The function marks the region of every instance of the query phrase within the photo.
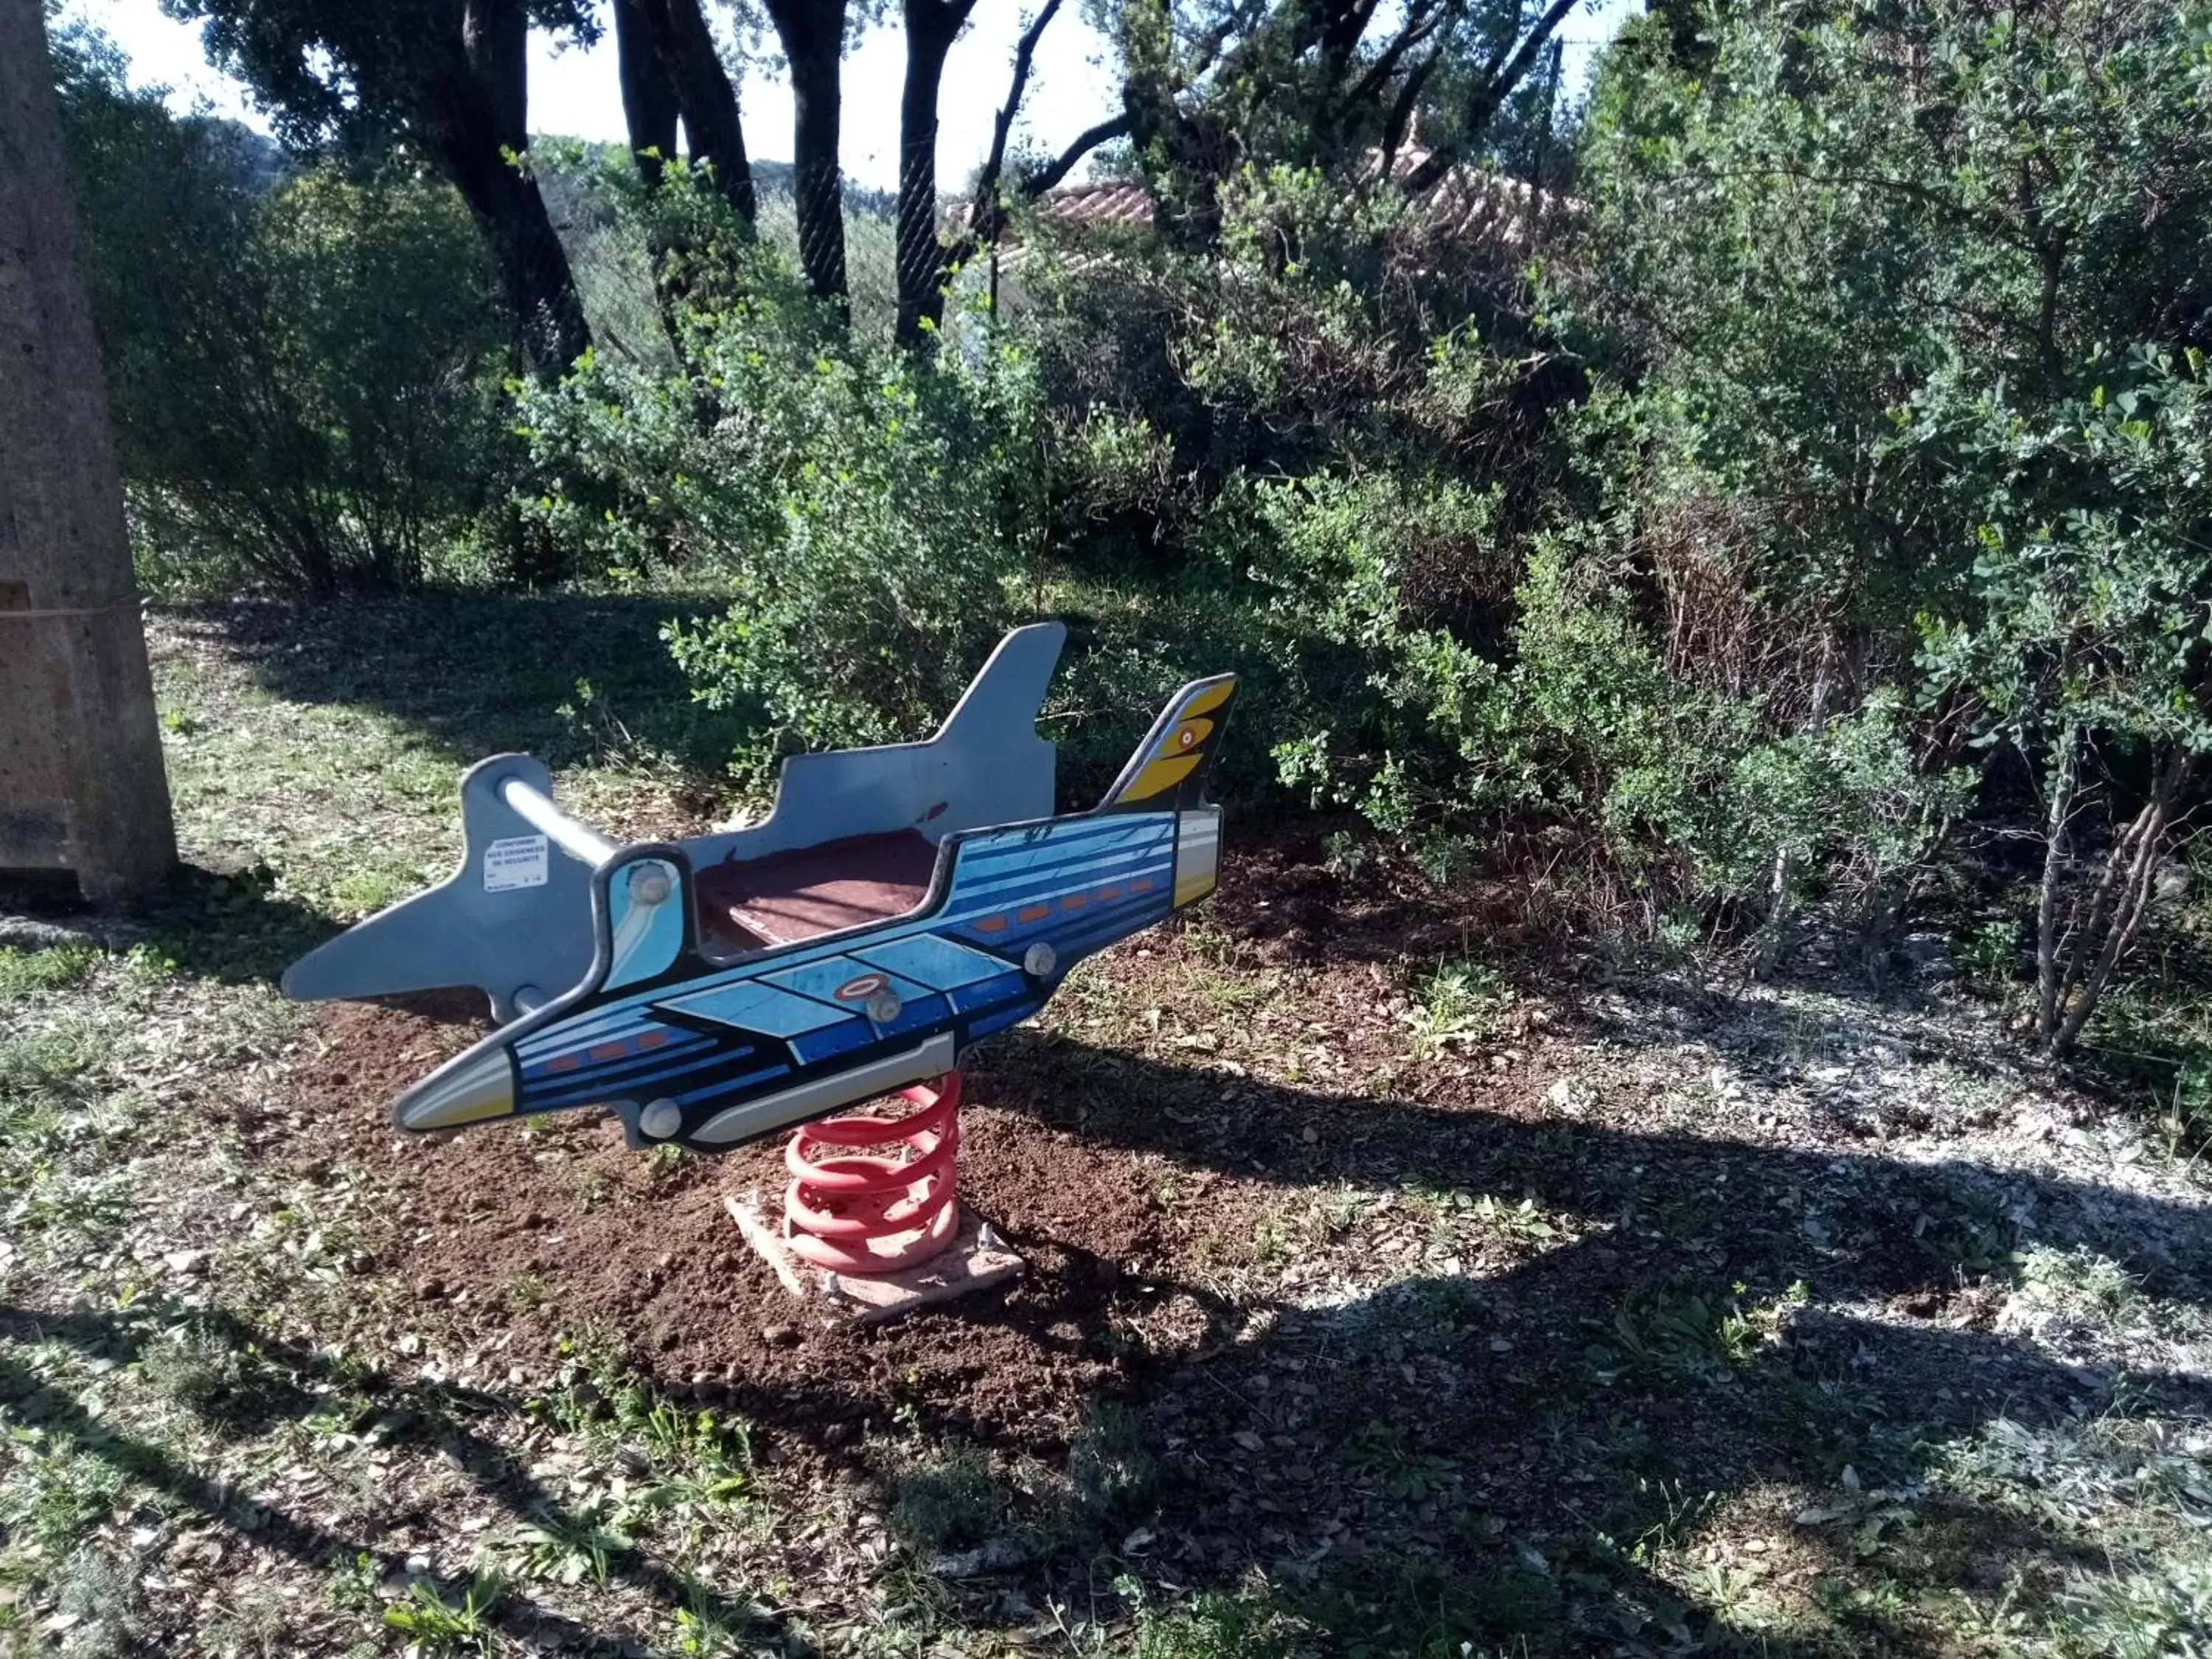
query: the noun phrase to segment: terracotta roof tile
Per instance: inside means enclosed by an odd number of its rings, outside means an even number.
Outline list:
[[[1462,163],[1447,171],[1425,197],[1426,228],[1454,240],[1492,240],[1516,246],[1528,240],[1530,205],[1528,183]],[[1079,231],[1105,228],[1143,230],[1151,228],[1153,217],[1151,196],[1140,180],[1103,179],[1064,185],[1048,193],[1036,206],[1040,218],[1054,229]],[[1391,174],[1403,179],[1429,157],[1425,148],[1401,149],[1392,160]],[[1359,172],[1363,182],[1371,183],[1381,164],[1380,150],[1370,150]],[[1019,246],[1019,232],[1009,228],[1000,246],[1010,252]],[[1540,211],[1573,204],[1554,201],[1538,204]]]

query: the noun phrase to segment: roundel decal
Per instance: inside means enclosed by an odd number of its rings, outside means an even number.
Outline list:
[[[864,1001],[876,994],[887,988],[889,981],[881,973],[866,973],[857,976],[838,987],[833,994],[837,1000],[850,1001]]]
[[[1186,755],[1197,747],[1213,728],[1214,721],[1205,718],[1189,717],[1182,721],[1176,731],[1170,734],[1156,754],[1164,757]]]

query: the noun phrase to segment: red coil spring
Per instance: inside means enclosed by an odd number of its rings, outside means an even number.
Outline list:
[[[897,1094],[920,1109],[898,1118],[859,1113],[801,1126],[787,1148],[786,1163],[793,1177],[786,1191],[785,1236],[792,1251],[813,1265],[841,1273],[863,1275],[894,1273],[929,1260],[951,1244],[959,1230],[956,1166],[962,1079],[956,1069],[931,1084],[908,1086]],[[854,1148],[905,1149],[856,1152]]]

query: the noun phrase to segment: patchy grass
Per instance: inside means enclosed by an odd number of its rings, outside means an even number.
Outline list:
[[[1493,967],[1466,959],[1448,960],[1415,978],[1406,1016],[1419,1048],[1428,1054],[1442,1054],[1455,1044],[1468,1045],[1492,1041],[1503,1033],[1504,1015],[1516,995],[1507,979]]]
[[[1130,1514],[1140,1509],[1157,1492],[1159,1473],[1157,1459],[1146,1441],[1146,1426],[1141,1416],[1121,1401],[1099,1401],[1089,1411],[1072,1437],[1068,1470],[1075,1495],[1085,1509],[1101,1519]]]
[[[100,963],[100,952],[88,944],[71,942],[37,950],[0,946],[0,1005],[27,1001],[38,994],[69,989],[88,979]]]
[[[404,1596],[383,1610],[383,1624],[408,1639],[411,1650],[427,1656],[477,1655],[491,1653],[498,1632],[493,1618],[502,1604],[506,1594],[504,1582],[495,1574],[477,1573],[465,1583],[448,1589],[424,1578],[411,1583]]]
[[[995,1534],[1005,1514],[1005,1498],[985,1455],[973,1446],[957,1446],[923,1455],[896,1475],[890,1519],[893,1533],[918,1551],[933,1554],[981,1545]]]

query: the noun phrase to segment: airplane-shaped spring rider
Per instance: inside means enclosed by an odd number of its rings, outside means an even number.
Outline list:
[[[959,1055],[969,1043],[1036,1013],[1074,963],[1204,897],[1214,886],[1222,815],[1204,792],[1237,690],[1233,674],[1198,680],[1176,693],[1097,809],[1054,817],[1055,750],[1036,722],[1066,631],[1051,622],[1018,629],[1002,641],[936,737],[919,743],[797,756],[785,763],[772,811],[758,823],[675,842],[613,845],[555,806],[547,768],[523,754],[483,760],[461,782],[465,855],[447,882],[363,921],[293,964],[282,984],[296,999],[364,997],[471,984],[488,994],[498,1029],[399,1096],[393,1114],[401,1128],[419,1133],[591,1105],[617,1115],[631,1144],[720,1152],[900,1090],[924,1110],[902,1118],[849,1117],[801,1133],[791,1146],[786,1228],[803,1258],[848,1273],[913,1265],[951,1240]],[[911,1162],[852,1150],[896,1141],[911,1148]]]

